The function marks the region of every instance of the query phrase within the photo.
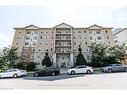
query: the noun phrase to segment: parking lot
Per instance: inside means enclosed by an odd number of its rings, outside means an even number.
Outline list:
[[[88,74],[70,75],[64,74],[64,73],[58,76],[48,76],[38,77],[28,76],[17,78],[16,79],[12,78],[0,79],[0,89],[127,89],[127,74],[126,72],[123,72],[119,73],[104,73]]]

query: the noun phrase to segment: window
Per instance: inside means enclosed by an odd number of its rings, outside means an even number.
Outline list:
[[[33,43],[33,45],[36,45],[36,43]]]
[[[100,40],[101,40],[101,36],[98,36],[97,39]]]
[[[31,50],[34,51],[35,51],[35,49]]]
[[[86,31],[83,32],[86,33]]]
[[[74,45],[76,45],[76,42],[74,42]]]
[[[40,39],[42,39],[42,36],[40,36]]]
[[[48,32],[49,31],[45,32],[48,33]]]
[[[84,38],[87,39],[87,37]]]
[[[81,31],[78,31],[78,33],[81,33]]]
[[[20,37],[17,38],[20,39]]]
[[[25,45],[29,45],[29,42],[25,42]]]
[[[92,37],[90,37],[90,40],[92,40]]]
[[[107,39],[109,39],[109,36],[107,36]]]
[[[107,29],[106,32],[107,34]]]
[[[18,45],[18,42],[15,44]]]
[[[37,57],[40,58],[40,56]]]
[[[40,43],[39,43],[40,45],[42,44]]]
[[[41,33],[43,33],[42,31]]]
[[[53,30],[52,33],[54,33]]]
[[[40,49],[37,51],[42,51]]]
[[[32,32],[27,32],[27,34],[30,34]]]
[[[31,38],[27,37],[25,38],[28,40]]]
[[[20,31],[19,33],[21,33]]]
[[[74,38],[75,40],[75,35]]]
[[[51,50],[52,52],[52,47]]]
[[[53,38],[54,37],[50,38],[53,39]]]
[[[86,44],[87,46],[87,41]]]
[[[100,34],[101,33],[97,31],[96,34]]]

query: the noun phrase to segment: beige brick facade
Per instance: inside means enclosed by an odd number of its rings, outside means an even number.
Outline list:
[[[49,55],[53,63],[53,66],[58,67],[67,67],[65,68],[73,67],[78,53],[78,49],[79,45],[81,46],[82,50],[82,52],[87,61],[90,61],[90,54],[88,46],[92,43],[95,42],[99,44],[100,43],[104,43],[110,45],[114,45],[114,42],[112,36],[112,28],[110,27],[104,27],[96,25],[93,25],[89,27],[79,28],[75,28],[65,23],[62,23],[52,28],[41,28],[34,25],[30,25],[26,27],[18,28],[13,28],[15,29],[15,33],[12,45],[12,47],[17,47],[18,49],[17,51],[19,56],[23,56],[26,57],[27,55],[31,62],[32,61],[39,63],[37,66],[38,69],[41,69],[42,67],[41,63],[44,57],[45,53],[48,50]]]

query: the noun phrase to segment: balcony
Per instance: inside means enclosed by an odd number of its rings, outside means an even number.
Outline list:
[[[65,41],[72,40],[70,38],[66,39],[68,38],[56,38],[56,40]]]
[[[55,45],[55,47],[58,47],[69,48],[72,46],[70,45]]]
[[[57,51],[55,52],[57,53],[70,53],[70,50],[59,50]]]
[[[71,32],[56,32],[56,35],[71,35]]]

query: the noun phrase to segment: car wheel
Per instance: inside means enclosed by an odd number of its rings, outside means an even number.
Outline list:
[[[127,69],[124,69],[125,72],[127,72]]]
[[[35,73],[34,76],[37,77],[39,76],[38,73]]]
[[[54,72],[52,72],[52,76],[55,76],[57,74]]]
[[[91,71],[89,70],[87,70],[87,74],[91,74]]]
[[[112,71],[112,69],[108,69],[108,72],[111,73]]]
[[[13,77],[13,78],[17,78],[18,76],[18,74],[14,74]]]
[[[71,71],[71,74],[74,75],[75,73],[75,71]]]

